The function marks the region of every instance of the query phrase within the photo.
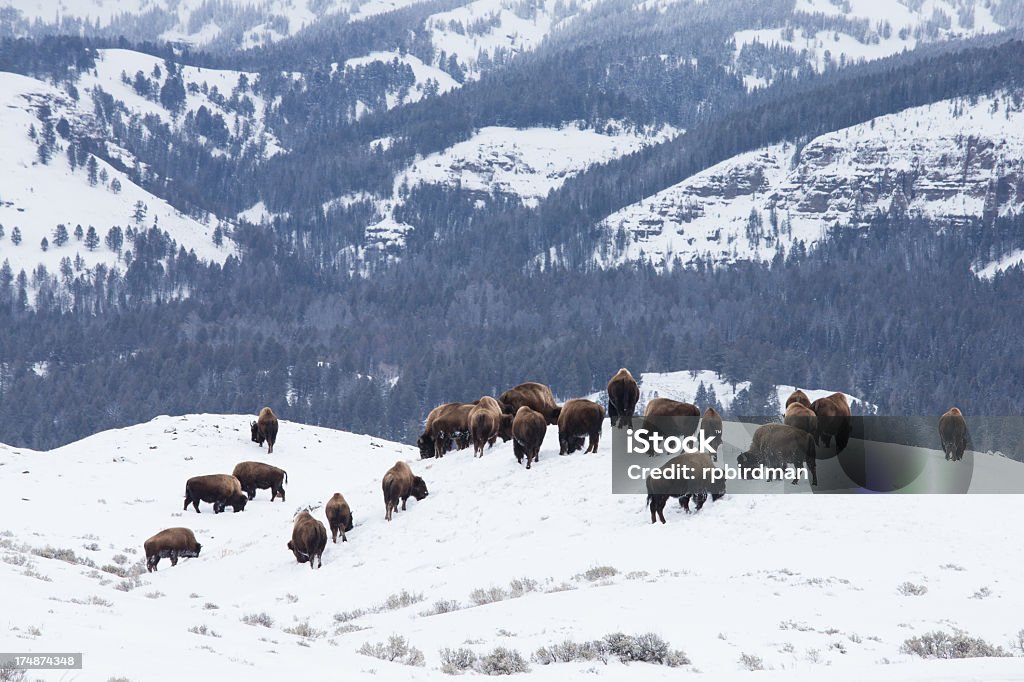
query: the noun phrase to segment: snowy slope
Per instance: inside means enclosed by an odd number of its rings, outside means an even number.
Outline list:
[[[182,246],[195,252],[203,260],[222,261],[234,250],[229,241],[222,247],[215,246],[211,238],[217,222],[201,223],[182,214],[170,205],[135,185],[127,176],[103,161],[98,161],[98,173],[105,173],[108,181],[90,185],[84,167],[72,171],[63,152],[65,140],[57,136],[58,149],[47,165],[39,162],[36,143],[28,135],[30,126],[41,132],[42,126],[37,114],[39,106],[50,106],[54,122],[63,116],[72,126],[96,133],[95,122],[85,109],[92,105],[71,100],[65,93],[37,80],[9,73],[0,73],[0,126],[5,132],[0,143],[0,224],[4,225],[5,235],[0,241],[0,262],[7,260],[16,274],[21,268],[29,272],[41,263],[55,274],[62,259],[80,255],[89,269],[99,263],[116,266],[119,256],[102,245],[92,252],[73,237],[62,248],[53,244],[53,232],[58,224],[65,224],[70,235],[77,225],[94,226],[101,240],[112,226],[129,227],[136,202],[142,201],[147,208],[145,227],[151,226],[154,220]],[[23,236],[20,245],[14,245],[11,238],[16,226]],[[51,243],[47,251],[41,251],[41,241],[45,236]],[[115,180],[120,183],[120,192],[110,189]]]
[[[409,54],[401,54],[397,51],[377,51],[364,56],[347,60],[344,65],[345,68],[353,68],[377,62],[406,64],[411,68],[415,78],[415,85],[403,93],[389,93],[387,97],[386,108],[391,109],[397,106],[420,101],[432,90],[434,94],[443,94],[461,86],[449,74],[436,67],[425,64],[416,56]],[[364,103],[362,113],[369,111]],[[332,67],[337,68],[336,64]]]
[[[461,451],[438,461],[416,459],[413,447],[283,421],[273,457],[249,441],[247,416],[189,415],[99,434],[48,453],[0,447],[0,474],[12,493],[0,498],[0,576],[7,604],[0,617],[10,649],[85,652],[83,679],[171,680],[180,678],[182,665],[215,680],[240,672],[259,679],[293,679],[300,659],[304,679],[394,679],[441,680],[439,649],[465,647],[482,654],[502,645],[528,656],[541,645],[598,638],[611,632],[657,633],[693,660],[682,670],[642,663],[531,664],[536,679],[675,679],[698,669],[709,680],[1009,680],[1024,677],[1024,658],[927,662],[899,652],[904,639],[933,630],[958,628],[1006,647],[1022,626],[1014,606],[1024,599],[1017,571],[1024,554],[1012,524],[988,522],[1024,512],[1020,496],[965,496],[954,501],[942,496],[732,495],[689,517],[670,505],[667,525],[651,526],[642,496],[611,495],[607,431],[598,455],[558,457],[555,429],[548,433],[538,464],[529,472],[516,465],[509,445],[498,445],[478,460]],[[271,502],[265,490],[242,513],[181,512],[182,484],[191,475],[228,471],[241,459],[268,460],[288,470],[287,503]],[[356,521],[346,544],[328,544],[320,571],[298,564],[286,548],[295,511],[322,504],[335,490],[346,494]],[[164,527],[191,526],[203,546],[201,556],[131,579],[110,572],[137,573],[144,539]],[[407,459],[429,486],[431,496],[384,522],[379,477],[397,459]],[[385,641],[396,633],[424,652],[425,668],[411,668],[356,653],[363,644]],[[978,454],[977,467],[1019,476],[1023,465]],[[506,599],[476,607],[470,594],[491,588]],[[922,596],[903,596],[897,589],[905,580],[928,588]],[[767,672],[749,673],[743,655],[760,657]],[[242,617],[267,613],[269,627],[242,623]],[[32,679],[70,679],[66,672],[33,672]],[[426,615],[447,599],[447,613]],[[182,664],[165,665],[170,650]],[[522,596],[508,594],[517,579]]]
[[[1024,207],[1024,116],[1019,95],[1002,93],[973,101],[952,100],[914,108],[820,136],[799,149],[788,142],[738,155],[605,218],[606,238],[595,251],[595,261],[603,266],[643,259],[669,268],[677,257],[684,266],[701,256],[721,265],[743,260],[771,260],[780,245],[788,252],[799,239],[809,247],[823,237],[827,228],[837,225],[863,225],[875,211],[904,210],[914,215],[953,220],[1019,213]]]

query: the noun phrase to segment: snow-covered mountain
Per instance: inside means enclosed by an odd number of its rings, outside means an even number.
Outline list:
[[[744,260],[770,260],[781,247],[788,253],[799,240],[809,247],[824,237],[828,227],[865,224],[875,212],[902,211],[912,215],[949,220],[1019,214],[1024,206],[1024,111],[1020,92],[1003,92],[973,100],[951,100],[914,108],[817,137],[801,147],[786,142],[733,157],[637,203],[617,211],[603,220],[605,238],[595,250],[594,261],[602,266],[647,259],[659,267],[672,267],[677,259],[684,267],[700,257],[722,265]]]
[[[812,680],[1015,680],[1024,676],[1024,658],[926,661],[901,651],[904,640],[936,630],[964,632],[1010,650],[1021,624],[1013,605],[1024,598],[1016,570],[1024,556],[1011,524],[993,522],[1021,514],[1019,495],[962,496],[951,515],[949,496],[730,495],[690,517],[670,504],[667,525],[651,525],[643,496],[611,494],[608,432],[597,455],[557,456],[556,429],[549,430],[538,464],[528,472],[514,462],[510,444],[497,446],[475,460],[465,451],[437,460],[418,460],[411,446],[284,421],[272,457],[250,442],[246,415],[188,415],[98,434],[48,453],[0,446],[0,473],[11,493],[0,498],[0,574],[7,604],[0,617],[10,650],[83,652],[83,679],[170,680],[180,678],[182,667],[222,679],[246,672],[260,680],[292,678],[301,659],[305,680],[335,680],[339,670],[356,679],[450,680],[442,669],[446,648],[485,656],[500,648],[520,653],[535,679],[677,679],[681,672],[719,679]],[[181,511],[183,484],[192,475],[231,471],[237,461],[267,460],[288,470],[287,502],[274,501],[262,490],[241,514]],[[616,632],[634,635],[653,632],[690,659],[681,669],[650,663],[594,660],[544,665],[530,656],[541,647],[594,640]],[[321,569],[311,571],[287,550],[294,514],[305,508],[322,519],[324,502],[337,490],[346,495],[356,521],[347,543],[327,544]],[[203,547],[200,556],[146,574],[142,544],[153,533],[173,525],[190,527]],[[427,481],[430,495],[384,522],[380,478],[400,458]],[[422,652],[421,667],[373,657],[369,652],[395,635]],[[1002,458],[976,454],[975,467],[1002,477],[1020,477],[1024,466]],[[32,679],[67,679],[67,673],[36,671]],[[180,664],[165,665],[170,650]]]

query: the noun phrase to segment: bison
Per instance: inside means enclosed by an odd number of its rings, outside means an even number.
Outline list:
[[[701,415],[700,411],[695,405],[666,398],[654,398],[647,403],[644,414],[644,420],[642,428],[652,433],[658,433],[666,437],[670,436],[687,437],[696,433]]]
[[[409,466],[404,461],[398,461],[387,471],[382,480],[382,487],[386,510],[385,520],[391,521],[393,511],[397,511],[399,499],[402,503],[402,511],[406,509],[407,500],[411,495],[418,501],[424,499],[428,494],[427,486],[422,478],[415,476]]]
[[[604,417],[604,408],[598,403],[585,399],[574,399],[565,402],[562,406],[558,421],[560,455],[572,454],[583,447],[585,437],[590,439],[585,453],[596,453],[601,433],[602,424]]]
[[[347,542],[346,532],[352,530],[353,526],[353,517],[349,506],[344,497],[339,493],[335,493],[326,504],[325,513],[328,520],[332,536],[332,542],[336,543],[339,532],[343,542]]]
[[[524,456],[526,460],[526,469],[530,469],[532,462],[539,460],[539,451],[545,436],[547,428],[547,421],[542,413],[541,413],[525,405],[519,408],[515,415],[512,426],[514,454],[518,463],[522,463]]]
[[[251,422],[251,440],[262,447],[263,443],[267,441],[268,447],[268,454],[272,454],[278,431],[278,420],[270,407],[264,407],[260,412],[256,421]]]
[[[789,404],[786,409],[783,421],[784,424],[798,428],[812,435],[816,435],[818,430],[818,420],[815,411],[799,402],[794,402]]]
[[[461,450],[467,447],[470,443],[470,432],[469,413],[475,407],[475,403],[448,403],[435,408],[430,412],[425,423],[424,433],[418,438],[417,443],[422,458],[434,457],[439,458],[454,448]]]
[[[479,399],[469,412],[468,416],[470,437],[474,447],[474,456],[483,457],[484,446],[492,446],[500,435],[504,443],[510,439],[513,416],[504,413],[498,401],[488,395]]]
[[[613,427],[622,428],[629,426],[637,403],[639,399],[639,386],[627,368],[621,368],[611,379],[607,385],[608,407],[608,413]]]
[[[714,461],[718,462],[718,453],[723,442],[723,436],[724,430],[722,417],[714,408],[708,407],[702,416],[700,428],[706,436],[709,436],[714,453],[711,455]]]
[[[803,464],[810,473],[812,486],[817,486],[815,440],[813,435],[793,426],[775,423],[770,423],[761,426],[755,431],[750,448],[737,457],[737,463],[741,469],[751,468],[759,466],[786,468],[790,463],[797,469]],[[794,479],[792,483],[797,484],[798,480]]]
[[[292,539],[288,542],[287,547],[294,555],[298,563],[309,562],[311,569],[322,567],[322,554],[326,546],[327,533],[324,525],[307,511],[303,511],[296,518],[293,526]],[[317,565],[313,565],[315,557]]]
[[[813,401],[811,407],[817,416],[817,427],[816,438],[818,443],[826,447],[830,445],[833,437],[835,437],[836,449],[837,454],[843,450],[848,443],[852,428],[852,420],[851,411],[845,395],[841,393],[835,393],[829,396]]]
[[[162,558],[170,558],[172,566],[176,566],[179,557],[199,557],[202,545],[198,543],[192,530],[181,527],[164,529],[144,542],[144,550],[146,555],[148,572],[153,572],[157,570],[157,565]]]
[[[526,406],[542,414],[545,418],[547,424],[552,425],[557,424],[561,409],[557,404],[550,388],[546,385],[534,382],[528,382],[519,385],[502,393],[498,398],[503,410],[507,414],[514,416],[522,406]]]
[[[967,446],[967,429],[966,422],[961,411],[956,407],[952,407],[939,419],[939,433],[946,460],[960,461]]]
[[[272,493],[271,501],[275,500],[278,495],[285,502],[285,491],[283,486],[287,481],[287,472],[277,467],[264,463],[252,461],[245,461],[236,465],[232,473],[239,481],[242,489],[247,495],[249,500],[253,500],[257,489],[270,489]]]
[[[788,408],[791,404],[796,403],[804,406],[810,408],[812,404],[807,395],[801,389],[795,389],[787,399],[785,404],[785,408]]]
[[[186,483],[183,511],[187,509],[190,503],[199,514],[199,502],[213,503],[214,513],[222,513],[226,506],[230,505],[236,513],[244,510],[248,498],[242,490],[240,481],[234,475],[218,474],[191,477]]]
[[[714,500],[718,500],[726,493],[724,477],[714,475],[715,465],[710,455],[703,453],[686,453],[670,459],[661,469],[662,475],[657,477],[649,475],[646,480],[647,494],[647,505],[650,509],[652,524],[659,520],[665,524],[664,509],[669,497],[679,497],[682,507],[689,513],[689,500],[695,498],[697,512],[702,508],[709,492]]]

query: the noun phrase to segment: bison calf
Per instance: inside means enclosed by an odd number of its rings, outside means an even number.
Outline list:
[[[526,469],[530,469],[532,462],[539,460],[539,450],[542,444],[548,425],[543,414],[527,406],[521,406],[516,413],[512,424],[513,441],[513,451],[518,463],[522,463],[524,456],[526,460]]]
[[[382,480],[382,487],[386,510],[385,520],[392,521],[392,512],[397,510],[399,499],[402,504],[401,509],[405,511],[408,497],[413,496],[418,502],[428,496],[427,486],[422,478],[415,476],[409,466],[404,461],[399,461],[387,471]]]
[[[332,536],[332,542],[336,544],[339,531],[343,542],[347,542],[346,532],[352,530],[353,526],[353,517],[349,506],[344,497],[339,493],[335,493],[326,504],[325,513],[328,520]]]
[[[177,527],[163,530],[145,541],[144,550],[146,555],[148,572],[153,572],[157,570],[157,565],[162,558],[170,558],[172,566],[176,566],[179,557],[199,557],[202,545],[197,542],[193,532],[189,528]]]
[[[234,475],[215,474],[189,478],[186,484],[183,510],[187,510],[190,503],[198,514],[200,501],[213,504],[214,513],[222,513],[226,506],[230,505],[236,513],[244,510],[248,499],[246,495],[241,488],[241,483]]]
[[[251,440],[261,446],[265,441],[268,445],[268,454],[272,454],[278,431],[278,420],[270,407],[264,407],[260,412],[258,416],[257,421],[251,422]]]
[[[242,489],[247,495],[249,500],[254,500],[256,489],[270,489],[272,493],[271,501],[275,500],[278,495],[285,501],[285,492],[283,484],[287,482],[287,472],[269,464],[251,461],[238,463],[232,473],[239,480]]]
[[[604,409],[600,404],[586,399],[573,399],[565,402],[562,407],[558,420],[560,455],[570,454],[583,447],[584,437],[590,438],[586,453],[596,453],[600,439],[602,423],[604,418]]]
[[[608,413],[613,427],[620,428],[630,426],[636,405],[639,399],[639,386],[627,368],[621,368],[611,379],[607,385],[608,405]]]
[[[293,527],[292,539],[287,544],[288,549],[292,551],[298,563],[309,562],[311,569],[322,567],[322,554],[326,546],[326,530],[323,524],[306,511],[302,511],[296,518]],[[312,565],[315,557],[317,561],[317,566]]]

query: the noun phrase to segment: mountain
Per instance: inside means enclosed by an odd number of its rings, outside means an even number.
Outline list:
[[[1024,598],[1015,570],[1024,557],[1010,524],[989,522],[1012,517],[1020,507],[1014,495],[964,495],[949,515],[950,497],[939,495],[730,494],[690,516],[670,504],[666,525],[651,525],[643,496],[610,493],[610,436],[605,432],[598,454],[558,457],[555,428],[549,430],[538,463],[528,472],[515,463],[510,444],[499,444],[475,460],[465,450],[438,460],[416,460],[413,447],[283,420],[272,461],[289,472],[284,504],[260,490],[242,513],[180,510],[184,483],[189,476],[229,470],[240,460],[268,458],[249,439],[248,416],[204,414],[169,417],[93,436],[46,453],[0,445],[0,467],[18,488],[0,501],[5,521],[0,539],[0,574],[8,587],[7,629],[12,650],[81,652],[90,677],[165,680],[180,677],[180,669],[158,663],[171,647],[195,670],[222,677],[248,669],[260,678],[291,675],[301,659],[311,680],[335,679],[340,668],[361,679],[403,677],[441,681],[443,650],[465,649],[484,657],[499,647],[516,651],[539,679],[670,679],[696,671],[722,679],[852,680],[1019,679],[1021,658],[926,660],[902,651],[905,641],[941,629],[1009,648],[1021,625],[1010,605]],[[541,647],[600,639],[617,632],[635,636],[652,632],[689,659],[680,669],[654,663],[595,660],[545,664],[532,656]],[[328,544],[319,570],[297,563],[286,547],[295,513],[306,508],[322,519],[324,503],[335,490],[345,494],[356,521],[346,543]],[[142,544],[151,534],[174,525],[192,528],[203,547],[199,556],[146,573]],[[397,460],[408,460],[431,494],[384,522],[380,477]],[[408,655],[395,645],[396,661],[365,654],[394,635],[422,653],[422,667],[404,665]],[[976,471],[1019,480],[1022,465],[996,456],[975,454]],[[515,660],[500,653],[488,660],[492,669]],[[931,450],[935,466],[952,466]]]

